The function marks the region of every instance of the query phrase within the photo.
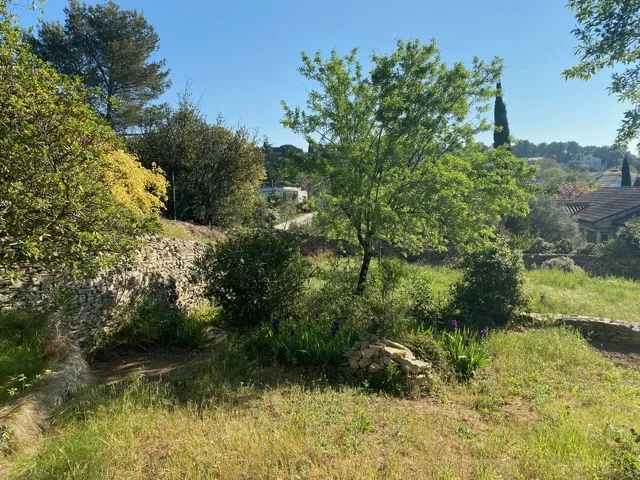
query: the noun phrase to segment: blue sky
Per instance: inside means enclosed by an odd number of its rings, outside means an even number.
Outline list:
[[[285,99],[290,106],[303,105],[309,85],[297,74],[301,51],[313,52],[320,50],[327,53],[333,48],[344,54],[357,45],[364,60],[374,50],[385,53],[392,52],[396,38],[436,39],[445,60],[470,62],[475,55],[487,60],[497,55],[506,61],[503,84],[512,136],[537,142],[574,140],[584,145],[610,145],[625,108],[606,92],[610,73],[603,73],[588,82],[563,80],[559,73],[576,62],[573,54],[574,40],[570,32],[575,21],[564,0],[445,0],[412,0],[378,1],[352,0],[313,2],[287,0],[214,2],[205,0],[119,0],[122,8],[137,8],[154,25],[161,39],[159,55],[167,60],[174,86],[162,99],[175,104],[178,94],[190,79],[193,95],[211,122],[220,114],[232,125],[240,123],[256,129],[276,145],[287,143],[304,146],[303,140],[278,124],[282,116],[281,100]],[[66,0],[48,0],[45,5],[44,20],[62,19]],[[36,23],[36,15],[24,11],[20,16],[24,25]],[[491,143],[489,133],[480,140]]]

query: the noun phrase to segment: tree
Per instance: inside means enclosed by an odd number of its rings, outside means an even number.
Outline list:
[[[511,150],[511,145],[509,125],[508,123],[506,106],[502,98],[502,87],[500,81],[497,84],[497,91],[494,109],[494,119],[495,123],[494,132],[494,148],[500,147],[504,145],[509,150]]]
[[[137,154],[146,167],[156,162],[174,182],[176,203],[170,202],[168,212],[176,211],[178,219],[202,224],[228,227],[243,223],[251,216],[258,200],[258,189],[265,177],[264,152],[257,144],[256,137],[248,129],[241,127],[234,130],[227,128],[220,117],[215,125],[210,125],[194,105],[187,94],[181,98],[179,107],[160,122],[146,127],[144,133],[129,140],[129,149]]]
[[[363,290],[371,260],[380,240],[416,253],[426,246],[443,248],[453,242],[458,246],[477,244],[493,234],[495,222],[504,214],[526,214],[529,183],[532,171],[524,161],[515,159],[504,147],[484,152],[473,140],[475,133],[492,129],[484,116],[495,93],[493,87],[503,69],[499,58],[488,64],[475,58],[471,69],[458,62],[449,67],[440,58],[434,41],[425,46],[417,40],[399,41],[396,52],[388,55],[371,54],[372,70],[365,76],[355,48],[348,56],[340,57],[334,50],[326,61],[318,51],[313,58],[303,53],[300,72],[306,79],[319,83],[320,89],[309,92],[306,111],[300,108],[290,109],[284,101],[285,114],[282,124],[303,136],[312,146],[305,165],[322,184],[322,215],[331,233],[357,241],[363,251],[357,290]],[[470,112],[479,112],[473,119]]]
[[[637,175],[634,183],[635,188],[636,187],[640,187],[640,174],[638,177]]]
[[[637,80],[640,73],[640,64],[638,60],[638,50],[640,46],[640,2],[633,0],[569,0],[568,7],[575,12],[576,20],[578,24],[572,33],[579,42],[575,50],[580,59],[578,64],[566,70],[562,74],[565,79],[575,78],[583,80],[588,80],[603,69],[619,65],[627,66],[625,70],[613,73],[609,93],[616,95],[621,102],[629,102],[632,108],[625,113],[616,140],[617,145],[625,145],[640,134],[640,85]]]
[[[142,234],[153,232],[157,226],[154,215],[162,204],[162,177],[157,178],[157,172],[145,172],[141,179],[139,167],[131,157],[122,158],[121,145],[114,132],[85,103],[87,92],[79,81],[59,74],[48,64],[38,59],[24,42],[17,21],[7,13],[6,2],[0,1],[0,156],[0,269],[3,274],[13,275],[26,265],[38,263],[54,274],[66,277],[95,274],[100,268],[112,266],[130,257]]]
[[[85,86],[90,89],[89,102],[117,131],[125,131],[140,125],[149,103],[158,98],[170,85],[164,60],[151,61],[151,57],[159,49],[159,38],[152,25],[137,10],[122,10],[112,0],[102,5],[88,6],[75,0],[71,0],[65,10],[65,26],[56,21],[43,23],[35,36],[28,37],[34,51],[38,56],[52,64],[59,73],[80,76]]]
[[[630,167],[628,157],[625,156],[623,160],[621,175],[622,175],[621,182],[621,186],[623,187],[627,187],[631,186],[631,178]]]

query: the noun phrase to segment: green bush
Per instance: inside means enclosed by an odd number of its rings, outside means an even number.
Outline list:
[[[257,326],[268,322],[281,312],[288,312],[298,304],[306,283],[311,275],[310,263],[301,256],[299,239],[289,233],[271,229],[256,229],[234,232],[225,242],[210,246],[197,262],[197,274],[204,282],[206,296],[213,300],[215,304],[222,307],[222,319],[227,327],[240,329]]]
[[[620,229],[615,237],[604,244],[603,249],[603,255],[612,258],[636,261],[640,261],[640,218],[636,218],[629,221],[626,226]]]
[[[524,292],[524,267],[520,251],[511,251],[503,242],[499,241],[481,250],[474,252],[465,260],[463,278],[454,287],[452,307],[452,313],[466,322],[483,327],[489,325],[504,325],[514,312],[527,306],[528,302]]]
[[[432,329],[417,329],[412,331],[407,332],[399,337],[399,342],[409,348],[418,359],[431,363],[437,373],[444,379],[450,378],[453,372],[447,352],[439,339],[435,337]]]
[[[443,331],[441,334],[441,342],[444,349],[447,353],[449,361],[459,380],[466,381],[475,376],[477,372],[487,364],[490,358],[487,350],[484,345],[483,341],[487,333],[486,329],[480,331],[480,333],[473,333],[468,328],[459,329],[455,319],[452,324],[452,332]]]
[[[118,329],[100,338],[97,338],[92,352],[94,356],[103,356],[117,349],[136,348],[155,345],[182,348],[195,348],[206,344],[206,330],[208,318],[197,313],[188,314],[176,307],[150,297],[143,299],[136,308],[124,321]]]
[[[584,271],[583,269],[575,264],[574,260],[568,257],[560,257],[556,258],[552,258],[545,261],[541,264],[541,268],[557,269],[568,273],[572,272],[583,273]]]
[[[0,402],[30,386],[45,373],[51,360],[44,355],[45,345],[48,333],[47,319],[45,315],[26,311],[13,310],[0,313]]]

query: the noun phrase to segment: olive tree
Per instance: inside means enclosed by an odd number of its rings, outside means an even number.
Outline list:
[[[486,152],[474,140],[475,134],[492,128],[485,115],[496,92],[494,88],[502,70],[502,61],[496,58],[488,64],[475,57],[470,68],[459,62],[448,66],[441,58],[435,42],[425,45],[416,40],[406,41],[398,40],[396,51],[388,55],[372,53],[370,73],[365,72],[355,49],[343,58],[334,51],[325,60],[319,51],[313,57],[303,53],[300,74],[319,88],[310,91],[305,108],[291,108],[284,102],[285,115],[282,124],[307,138],[313,153],[305,157],[305,165],[322,184],[322,214],[331,232],[357,241],[363,251],[357,290],[364,288],[370,263],[380,240],[412,252],[419,251],[426,246],[440,248],[452,243],[459,246],[476,244],[493,235],[495,224],[503,215],[526,215],[529,195],[528,180],[533,173],[523,160],[516,159],[504,147]]]

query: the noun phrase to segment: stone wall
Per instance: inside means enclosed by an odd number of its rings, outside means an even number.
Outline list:
[[[567,254],[524,254],[523,257],[525,267],[530,269],[540,266],[544,261],[555,258],[566,257],[571,258],[576,265],[584,269],[586,273],[596,276],[616,276],[640,280],[640,269],[637,264],[626,262],[618,262],[595,255]]]
[[[95,279],[78,281],[71,285],[63,303],[69,314],[56,316],[63,319],[60,327],[81,345],[87,345],[96,333],[114,328],[123,316],[145,296],[161,299],[188,311],[206,303],[202,295],[202,287],[191,280],[192,266],[195,259],[206,246],[202,243],[159,237],[151,237],[147,244],[142,247],[133,268],[104,272]],[[0,284],[0,310],[19,307],[40,310],[52,307],[54,300],[53,280],[39,268],[35,267],[28,270],[21,283],[14,285]]]
[[[627,347],[636,348],[640,351],[640,323],[617,321],[605,318],[580,316],[580,315],[559,314],[551,315],[530,313],[521,315],[524,320],[530,320],[536,323],[550,320],[555,323],[561,323],[567,326],[577,328],[590,339],[600,342],[622,345]]]

